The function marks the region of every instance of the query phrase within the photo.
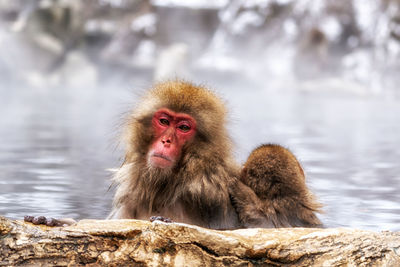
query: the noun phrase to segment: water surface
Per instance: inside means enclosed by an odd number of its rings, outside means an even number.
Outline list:
[[[241,86],[236,88],[221,82],[214,87],[226,101],[231,112],[229,118],[231,134],[236,146],[235,154],[239,162],[243,162],[251,150],[262,143],[279,143],[289,148],[298,156],[306,171],[308,184],[324,205],[325,212],[320,217],[327,226],[336,227],[341,226],[375,230],[400,230],[400,163],[400,106],[398,102],[373,96],[365,97],[349,95],[336,96],[316,93],[306,93],[293,90],[272,91],[265,88],[246,90]],[[70,89],[54,88],[43,89],[21,88],[14,90],[0,89],[0,122],[0,214],[12,218],[20,219],[27,214],[43,214],[56,217],[91,218],[105,218],[110,210],[113,189],[109,190],[111,173],[108,169],[118,167],[121,162],[122,152],[118,145],[118,129],[125,112],[129,110],[136,98],[138,88],[144,88],[146,83],[137,84],[131,87],[121,88]]]

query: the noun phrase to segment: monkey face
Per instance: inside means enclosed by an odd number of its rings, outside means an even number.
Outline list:
[[[179,160],[183,146],[189,141],[192,140],[196,132],[196,122],[194,118],[187,114],[183,113],[176,113],[168,109],[164,108],[157,111],[152,118],[152,126],[154,134],[154,139],[152,140],[152,144],[148,153],[148,164],[152,167],[164,169],[172,168]]]

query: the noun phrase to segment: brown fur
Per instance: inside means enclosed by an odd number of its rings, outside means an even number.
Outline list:
[[[300,214],[316,217],[313,213],[304,213],[303,205],[312,212],[316,209],[304,184],[304,176],[298,175],[299,170],[292,167],[280,173],[284,185],[287,181],[288,188],[281,191],[275,186],[269,187],[266,178],[262,173],[267,173],[269,168],[273,171],[277,169],[274,162],[259,159],[257,149],[250,157],[244,168],[243,183],[238,179],[240,171],[231,156],[231,143],[225,127],[226,110],[222,101],[206,88],[181,81],[172,81],[158,84],[146,94],[130,117],[126,125],[124,139],[127,147],[124,164],[113,178],[118,187],[115,196],[110,218],[128,218],[147,219],[151,216],[164,216],[178,222],[183,222],[216,229],[232,229],[242,227],[273,227],[286,226],[288,222],[293,222],[291,214],[298,214],[297,210],[292,212],[293,207],[300,208]],[[154,136],[151,124],[153,114],[161,108],[167,108],[175,112],[186,113],[193,117],[197,123],[196,136],[182,148],[181,156],[173,169],[166,170],[149,167],[147,163],[147,154]],[[269,189],[278,189],[284,202],[280,203],[277,197]],[[289,188],[293,182],[300,185],[301,192],[294,192],[298,187]],[[277,162],[280,168],[285,168],[283,160]],[[247,175],[247,169],[249,173],[261,171],[258,175]],[[296,179],[301,176],[303,180]],[[286,198],[285,193],[290,193]]]
[[[244,166],[241,173],[241,181],[246,185],[252,188],[260,201],[256,201],[258,207],[269,219],[275,227],[293,227],[297,226],[306,227],[320,226],[321,223],[314,213],[320,211],[321,205],[315,201],[314,197],[307,187],[305,181],[305,176],[302,168],[294,155],[288,150],[278,145],[269,144],[260,146],[252,152]],[[252,217],[252,210],[243,212],[242,216]],[[246,205],[242,205],[243,210]]]
[[[130,118],[126,128],[125,135],[127,150],[124,164],[115,177],[118,187],[114,200],[114,207],[110,218],[133,218],[146,219],[154,215],[161,215],[170,218],[175,221],[189,223],[211,228],[228,229],[239,227],[238,218],[229,198],[228,185],[235,180],[238,170],[231,157],[231,145],[225,129],[225,109],[221,100],[208,90],[202,87],[179,81],[157,84],[143,99],[138,107]],[[166,171],[149,168],[146,161],[146,154],[153,138],[151,123],[152,116],[159,108],[167,108],[175,112],[184,112],[194,117],[197,123],[197,132],[193,141],[184,146],[182,156],[174,169]]]

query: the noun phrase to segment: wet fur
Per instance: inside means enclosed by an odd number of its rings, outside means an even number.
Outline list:
[[[114,207],[110,218],[132,218],[147,219],[151,216],[158,215],[169,217],[174,220],[198,225],[211,228],[228,229],[239,227],[238,218],[229,198],[228,185],[234,181],[239,170],[231,158],[231,145],[225,129],[225,110],[222,101],[207,89],[183,82],[176,81],[158,84],[143,99],[130,118],[125,131],[125,139],[127,147],[125,162],[114,178],[118,186],[114,201]],[[161,170],[153,168],[147,165],[146,154],[153,138],[151,124],[152,115],[162,107],[178,112],[184,112],[195,118],[197,123],[197,133],[193,141],[183,148],[182,156],[173,170]]]
[[[315,212],[320,212],[321,206],[306,186],[304,171],[294,155],[288,150],[278,145],[269,144],[260,146],[252,152],[242,170],[240,178],[242,182],[253,190],[257,196],[258,200],[254,200],[255,205],[260,212],[265,215],[274,227],[314,227],[322,225],[319,219],[316,217]],[[246,217],[253,218],[254,208],[246,209],[247,202],[239,201],[239,205],[242,209],[241,214]],[[258,226],[256,222],[251,226]],[[241,220],[246,221],[243,217]]]

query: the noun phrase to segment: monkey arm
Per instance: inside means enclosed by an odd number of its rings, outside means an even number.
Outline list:
[[[266,210],[266,206],[257,196],[252,189],[238,180],[234,180],[236,181],[229,186],[229,192],[232,204],[237,212],[241,225],[246,228],[275,228],[277,224],[277,217],[274,210],[267,208],[269,210]]]

